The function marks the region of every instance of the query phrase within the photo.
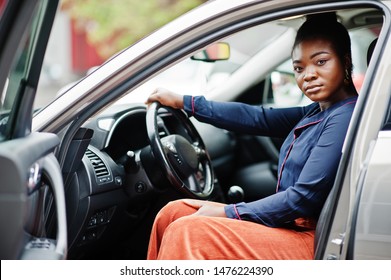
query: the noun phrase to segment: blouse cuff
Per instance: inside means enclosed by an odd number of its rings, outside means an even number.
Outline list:
[[[195,113],[195,105],[194,96],[186,95],[184,95],[183,99],[184,109],[185,111],[189,116],[193,116]]]
[[[224,208],[226,216],[229,218],[234,219],[241,220],[240,213],[239,215],[238,209],[236,204],[229,204],[231,205],[226,205]]]

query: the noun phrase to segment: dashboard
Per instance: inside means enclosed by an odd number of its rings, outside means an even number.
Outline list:
[[[141,228],[150,227],[156,214],[161,207],[169,201],[183,197],[172,188],[156,162],[151,151],[147,130],[146,121],[147,109],[145,105],[136,104],[131,106],[120,105],[112,107],[89,120],[74,137],[67,157],[64,164],[64,178],[66,191],[69,255],[70,259],[98,258],[99,254],[103,249],[112,250],[113,241],[127,239],[134,234]],[[223,172],[233,164],[234,150],[235,145],[233,136],[226,131],[192,120],[197,130],[201,136],[210,155],[215,173],[219,175],[219,170]],[[159,113],[157,122],[159,137],[163,138],[168,135],[179,134],[188,137],[184,128],[173,116],[163,108]],[[215,191],[212,199],[222,201],[224,197],[221,193],[217,175],[215,179]],[[146,236],[138,237],[139,246],[145,249],[147,240]],[[134,258],[143,258],[142,255]]]

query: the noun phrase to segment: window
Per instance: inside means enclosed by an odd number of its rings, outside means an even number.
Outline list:
[[[3,140],[9,138],[8,134],[10,129],[8,126],[10,126],[9,121],[9,117],[12,111],[17,104],[15,104],[17,100],[20,86],[23,82],[27,74],[27,70],[30,62],[29,57],[32,50],[34,31],[36,29],[36,25],[38,21],[39,14],[37,12],[32,18],[32,24],[28,25],[32,28],[27,30],[23,37],[18,46],[14,46],[17,50],[11,69],[3,89],[2,92],[0,106],[0,139]],[[0,2],[0,7],[4,6],[4,2]],[[41,9],[37,9],[38,12]]]

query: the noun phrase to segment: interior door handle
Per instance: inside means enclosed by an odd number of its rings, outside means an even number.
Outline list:
[[[56,240],[52,240],[44,238],[36,238],[30,241],[26,246],[21,258],[24,259],[47,259],[55,260],[66,259],[67,255],[67,229],[66,212],[64,188],[63,183],[61,169],[56,158],[53,154],[50,154],[44,158],[42,162],[42,171],[46,173],[52,187],[56,207],[57,219],[57,233]]]

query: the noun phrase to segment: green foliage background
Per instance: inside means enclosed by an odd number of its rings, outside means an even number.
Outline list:
[[[70,14],[75,23],[78,30],[86,32],[89,42],[95,45],[102,58],[107,58],[122,49],[132,44],[141,38],[173,19],[206,1],[207,0],[62,0],[62,9]]]

